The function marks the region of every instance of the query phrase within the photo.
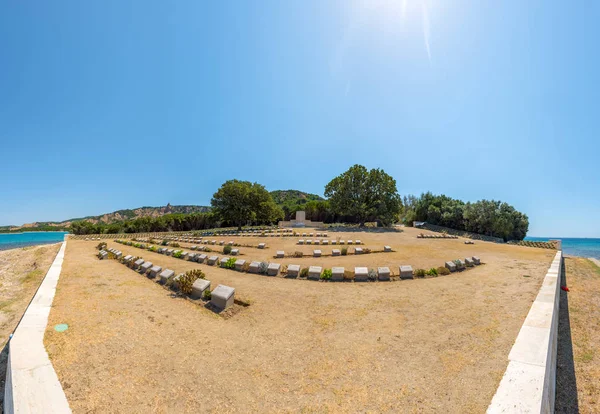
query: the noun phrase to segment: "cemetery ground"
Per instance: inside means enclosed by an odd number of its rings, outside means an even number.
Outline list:
[[[4,397],[4,386],[6,375],[6,367],[8,347],[6,345],[10,335],[16,327],[20,319],[34,295],[41,281],[47,272],[58,251],[60,244],[36,246],[0,251],[0,413],[2,409],[2,401]]]
[[[476,241],[475,245],[464,245],[464,239],[416,239],[421,230],[407,229],[402,233],[328,232],[328,238],[361,239],[364,247],[379,248],[389,244],[395,252],[334,257],[273,259],[277,249],[289,252],[318,248],[327,253],[340,246],[296,246],[297,238],[215,236],[215,240],[268,244],[265,250],[240,247],[241,258],[290,264],[376,268],[388,265],[397,274],[399,265],[410,264],[416,269],[442,266],[446,261],[477,255],[484,264],[463,272],[431,278],[390,282],[360,283],[313,282],[237,272],[183,260],[108,241],[108,246],[179,272],[197,268],[204,270],[213,290],[219,283],[236,288],[236,298],[251,303],[227,319],[175,294],[114,260],[97,260],[96,241],[69,240],[64,263],[44,342],[74,413],[87,412],[483,412],[488,407],[507,365],[509,352],[553,258],[554,251]],[[60,322],[69,324],[67,332],[57,333],[51,328]],[[210,246],[220,253],[221,246]]]

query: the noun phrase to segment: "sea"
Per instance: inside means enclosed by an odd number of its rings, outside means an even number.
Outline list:
[[[20,233],[0,234],[0,250],[5,250],[35,245],[50,244],[64,241],[64,237],[67,232],[24,232]]]
[[[572,238],[550,237],[547,238],[543,237],[526,237],[525,240],[534,241],[546,241],[554,239],[558,239],[562,240],[562,245],[563,253],[568,255],[600,259],[600,239],[596,238]]]

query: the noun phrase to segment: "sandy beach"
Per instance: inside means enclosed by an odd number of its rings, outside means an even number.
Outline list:
[[[6,345],[10,335],[16,327],[20,319],[53,261],[60,247],[60,243],[51,245],[35,246],[0,251],[0,347],[2,351],[0,355],[0,412],[2,411],[1,404],[4,397],[4,389],[7,349]]]

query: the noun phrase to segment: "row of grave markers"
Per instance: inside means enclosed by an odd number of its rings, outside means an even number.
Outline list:
[[[224,256],[219,259],[217,255],[208,256],[205,254],[198,254],[187,252],[182,252],[180,259],[213,266],[218,263],[220,267],[224,267],[229,261],[230,257]],[[268,276],[278,276],[281,270],[281,264],[252,261],[249,265],[247,271],[249,273],[258,274],[262,273]],[[481,264],[479,257],[474,257],[463,260],[459,260],[446,262],[445,266],[451,272],[459,271],[472,266]],[[359,282],[365,282],[369,280],[369,271],[367,267],[354,267],[354,281]],[[324,269],[320,266],[308,266],[307,280],[320,280]],[[399,267],[399,275],[400,279],[414,279],[414,271],[411,265],[403,265]],[[377,279],[381,281],[389,281],[391,274],[389,267],[377,267]],[[345,267],[333,267],[331,281],[344,281]],[[301,270],[301,266],[296,264],[291,264],[287,266],[287,277],[299,277]],[[234,270],[244,272],[247,260],[240,258],[234,262]],[[172,255],[177,251],[171,249],[162,248],[157,251],[159,254]],[[116,241],[120,243],[128,243],[121,240]]]
[[[164,269],[160,266],[140,258],[134,261],[135,257],[131,254],[121,258],[121,252],[115,249],[109,249],[108,251],[113,253],[118,261],[141,274],[155,280],[162,285],[167,285],[170,281],[172,289],[179,290],[178,280],[184,275],[183,273],[176,275],[174,271],[170,269]],[[235,292],[235,288],[223,285],[218,285],[211,293],[211,298],[210,303],[217,308],[222,310],[226,309],[234,304]],[[191,299],[199,299],[203,297],[206,290],[210,291],[211,281],[199,278],[192,284],[192,291],[190,295]]]

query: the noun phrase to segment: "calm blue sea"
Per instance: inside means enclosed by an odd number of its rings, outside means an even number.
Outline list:
[[[25,233],[0,234],[0,250],[4,250],[34,245],[47,244],[61,242],[64,240],[64,236],[67,232],[23,232]]]
[[[547,241],[551,239],[562,239],[562,244],[563,252],[569,255],[600,259],[600,239],[584,238],[567,238],[553,237],[549,238],[537,237],[526,237],[525,240],[538,241]]]

